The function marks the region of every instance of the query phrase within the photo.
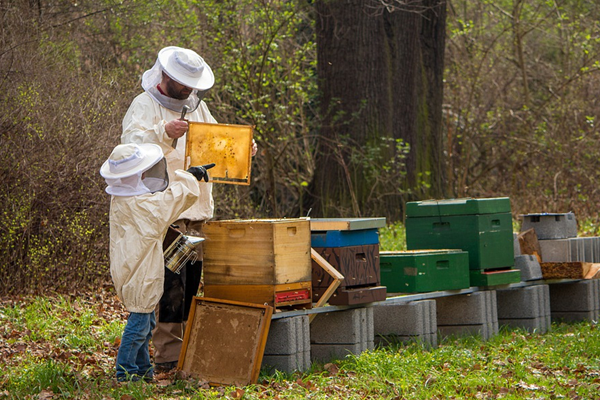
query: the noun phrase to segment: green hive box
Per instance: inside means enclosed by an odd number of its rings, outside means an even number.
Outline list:
[[[431,249],[460,249],[469,253],[469,269],[481,271],[512,268],[514,264],[514,255],[511,208],[509,198],[501,198],[473,199],[472,198],[410,202],[406,204],[406,241],[408,250]]]
[[[470,285],[468,252],[460,250],[418,250],[414,251],[400,251],[380,252],[380,265],[381,285],[386,286],[388,293],[417,293],[448,290],[456,290],[468,288]]]
[[[521,271],[517,269],[510,270],[505,270],[486,272],[482,271],[470,270],[470,278],[471,286],[492,286],[503,285],[513,283],[517,283],[521,281]]]

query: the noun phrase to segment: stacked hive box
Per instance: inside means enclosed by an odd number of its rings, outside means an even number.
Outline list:
[[[457,250],[414,250],[412,251],[380,252],[381,283],[387,287],[387,292],[408,293],[414,293],[464,289],[470,287],[468,252]]]
[[[353,218],[345,219],[310,219],[312,248],[318,253],[338,271],[343,275],[344,279],[328,301],[331,305],[345,305],[358,304],[386,300],[386,288],[380,285],[379,235],[378,228],[385,226],[385,218]],[[313,299],[316,303],[331,284],[334,279],[313,260],[312,269]]]
[[[208,297],[262,304],[266,303],[276,308],[312,308],[312,298],[310,242],[310,225],[307,219],[266,220],[229,220],[208,222],[204,229],[206,239],[203,246],[204,254],[204,295]]]
[[[514,253],[510,202],[508,198],[468,199],[435,200],[406,203],[406,225],[407,249],[412,250],[443,249],[459,249],[469,252],[470,286],[490,286],[520,282],[520,271],[514,269]]]

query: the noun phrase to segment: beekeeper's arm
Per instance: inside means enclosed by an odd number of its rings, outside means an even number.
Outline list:
[[[173,140],[184,135],[188,128],[187,121],[179,120],[177,114],[166,109],[157,104],[148,94],[142,93],[135,98],[124,117],[122,124],[123,129],[121,139],[121,143],[154,143],[159,145],[165,154],[172,150]]]

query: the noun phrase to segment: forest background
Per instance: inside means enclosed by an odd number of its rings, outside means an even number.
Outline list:
[[[314,182],[328,168],[318,161],[326,152],[345,178],[325,185],[343,184],[350,205],[333,201],[310,217],[386,217],[389,223],[402,223],[404,202],[432,198],[483,197],[510,197],[514,217],[530,212],[575,212],[581,233],[598,234],[599,101],[600,85],[600,4],[575,0],[363,0],[359,1],[241,0],[68,1],[0,0],[0,171],[0,294],[81,289],[108,280],[108,198],[98,169],[120,138],[122,118],[132,99],[141,91],[140,75],[154,64],[158,50],[170,44],[193,48],[205,58],[215,72],[216,84],[205,99],[218,122],[254,125],[259,151],[252,164],[251,186],[215,185],[216,218],[276,218],[304,216],[311,211],[309,199],[320,196]],[[324,80],[319,78],[319,43],[323,43],[323,10],[350,9],[360,9],[366,19],[403,15],[419,19],[423,25],[401,24],[397,28],[419,37],[421,27],[438,18],[446,33],[435,44],[444,54],[439,85],[427,88],[443,95],[440,105],[429,110],[440,115],[441,125],[434,135],[439,147],[435,163],[415,172],[409,161],[417,149],[404,139],[381,134],[377,141],[358,143],[351,129],[362,122],[362,113],[336,110],[333,118],[323,106]],[[331,126],[336,121],[336,135],[327,137],[330,147],[323,147],[325,121]],[[352,54],[360,49],[346,48],[341,54]],[[366,42],[377,43],[381,38],[370,36]]]

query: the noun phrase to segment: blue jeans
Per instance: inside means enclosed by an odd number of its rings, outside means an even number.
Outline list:
[[[135,381],[142,379],[151,380],[153,376],[153,367],[150,360],[149,345],[152,336],[152,332],[156,325],[155,313],[136,313],[132,312],[129,316],[122,337],[116,360],[116,376],[118,381],[134,380]]]

